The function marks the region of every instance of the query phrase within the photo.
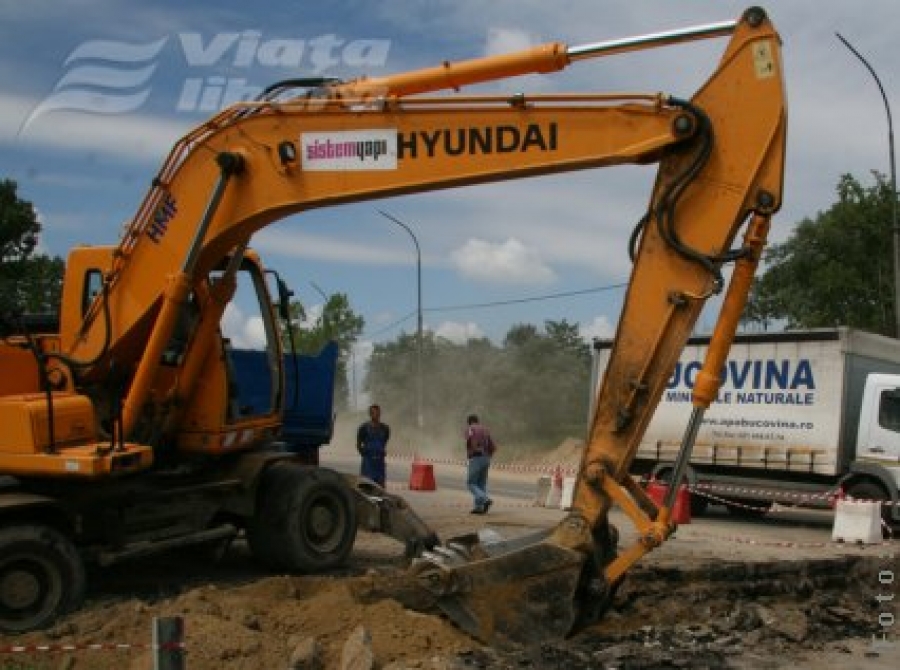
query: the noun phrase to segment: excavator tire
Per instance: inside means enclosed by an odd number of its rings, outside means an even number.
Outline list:
[[[344,563],[353,547],[357,530],[356,510],[351,492],[341,476],[330,470],[305,466],[291,462],[281,462],[273,465],[263,473],[257,510],[248,528],[248,540],[252,553],[265,565],[274,569],[305,573],[325,572]]]
[[[0,529],[0,633],[19,633],[48,626],[59,616],[78,608],[83,600],[86,584],[84,565],[72,542],[63,534],[50,526],[35,524],[23,524]]]

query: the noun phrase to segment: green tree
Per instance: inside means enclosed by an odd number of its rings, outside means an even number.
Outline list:
[[[577,324],[549,320],[544,323],[544,333],[523,339],[517,336],[524,332],[521,327],[515,327],[506,337],[504,378],[496,380],[500,392],[510,405],[505,413],[509,431],[530,443],[552,443],[569,436],[581,436],[584,431],[590,372],[590,348],[581,337]]]
[[[298,353],[318,353],[330,340],[337,342],[339,350],[338,366],[335,387],[335,397],[338,408],[346,408],[349,400],[349,389],[348,370],[352,349],[364,329],[364,319],[353,311],[346,293],[337,293],[329,296],[324,304],[321,315],[311,323],[307,321],[305,311],[301,303],[296,301],[291,303],[291,315],[294,322],[304,322],[304,327],[294,329],[294,342]]]
[[[428,435],[458,435],[466,415],[472,412],[482,415],[503,444],[520,446],[554,445],[564,438],[584,435],[590,372],[590,348],[580,337],[577,326],[566,322],[546,321],[543,332],[531,324],[517,324],[508,331],[500,348],[484,338],[456,344],[426,332],[423,343],[424,354],[423,369],[425,380],[423,412]],[[370,360],[365,386],[374,400],[389,407],[396,422],[412,426],[416,415],[416,340],[413,334],[401,334],[395,341],[377,344]]]
[[[780,321],[790,328],[809,328],[845,325],[894,336],[892,243],[891,234],[891,187],[882,175],[875,174],[875,184],[866,188],[850,175],[842,176],[837,187],[838,201],[813,219],[803,219],[784,243],[772,245],[764,257],[765,270],[755,281],[743,322],[767,325]]]
[[[58,310],[64,265],[61,259],[34,254],[41,228],[37,215],[31,203],[18,197],[16,181],[2,180],[0,184],[0,315],[21,312],[50,312]]]
[[[539,338],[539,332],[536,326],[532,324],[516,324],[511,327],[504,339],[504,346],[508,348],[523,346],[529,342]]]

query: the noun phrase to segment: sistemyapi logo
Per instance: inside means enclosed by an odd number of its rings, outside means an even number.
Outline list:
[[[63,62],[64,72],[49,95],[36,106],[22,125],[20,133],[41,116],[58,111],[72,111],[108,115],[125,114],[136,111],[149,101],[160,76],[156,74],[168,44],[175,48],[184,68],[174,79],[178,88],[173,107],[177,112],[210,114],[238,101],[256,98],[273,80],[301,76],[318,76],[337,66],[365,71],[385,65],[389,48],[389,39],[363,39],[347,40],[331,34],[308,38],[264,38],[259,30],[246,30],[241,32],[225,32],[207,37],[197,32],[184,32],[143,43],[102,40],[90,40],[76,46]],[[249,74],[260,70],[280,70],[264,80],[252,81]],[[165,79],[168,87],[173,79],[171,75]]]

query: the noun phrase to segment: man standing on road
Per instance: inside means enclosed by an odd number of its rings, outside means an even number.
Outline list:
[[[380,421],[381,409],[378,404],[374,404],[369,407],[370,420],[360,425],[357,434],[357,449],[362,458],[361,465],[361,475],[370,479],[385,488],[386,470],[385,463],[386,449],[390,436],[390,427]]]
[[[467,477],[467,486],[474,499],[472,514],[486,514],[493,502],[490,498],[487,491],[487,480],[492,457],[496,448],[488,428],[480,423],[477,415],[473,414],[468,416],[465,432],[466,448],[468,462]]]

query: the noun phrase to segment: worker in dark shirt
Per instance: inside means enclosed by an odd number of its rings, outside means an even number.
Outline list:
[[[472,414],[468,416],[464,434],[466,445],[466,451],[468,464],[467,471],[467,487],[473,496],[474,505],[471,514],[486,514],[493,502],[487,491],[487,483],[491,460],[496,448],[495,444],[488,428],[480,423],[477,415]]]
[[[361,465],[361,475],[370,479],[383,487],[385,486],[386,472],[385,460],[386,454],[386,449],[390,436],[390,427],[380,421],[381,411],[380,405],[374,404],[369,407],[370,420],[360,425],[357,434],[357,449],[362,458]]]

